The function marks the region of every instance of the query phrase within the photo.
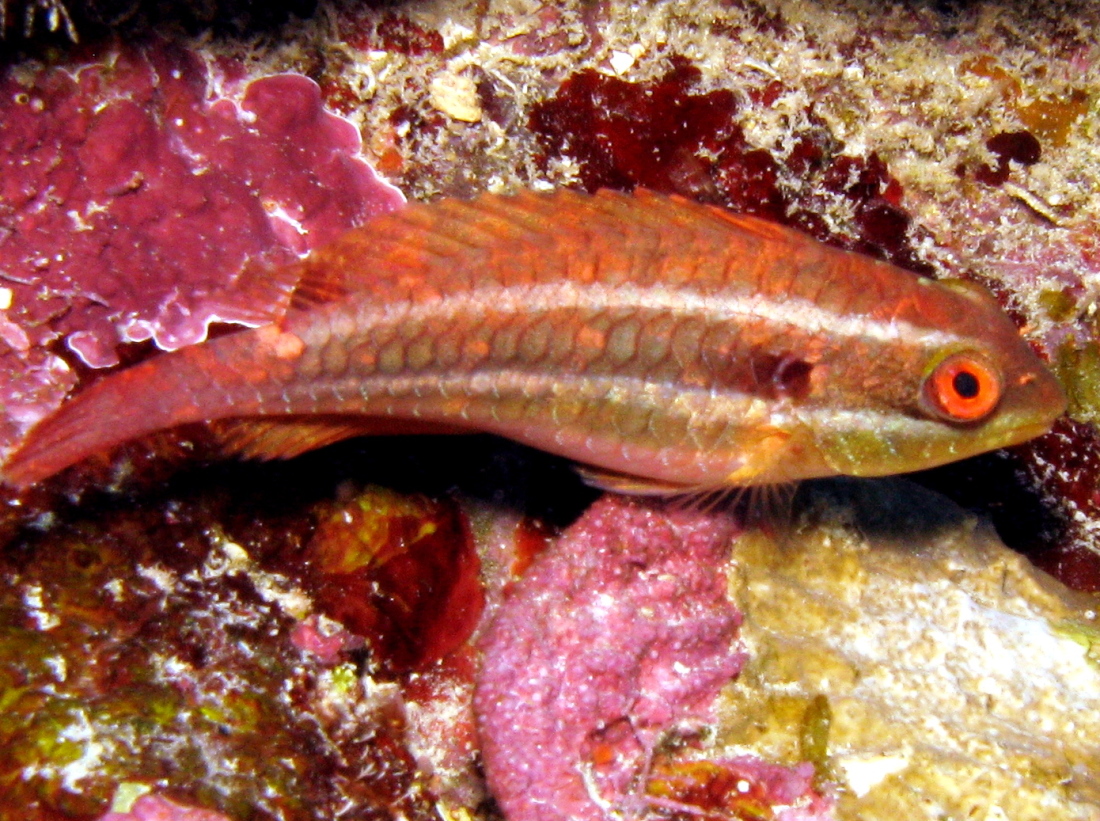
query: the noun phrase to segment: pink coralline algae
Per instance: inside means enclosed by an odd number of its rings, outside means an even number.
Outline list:
[[[730,518],[689,511],[672,512],[608,496],[594,505],[553,547],[539,556],[502,606],[483,643],[484,659],[475,700],[488,785],[510,821],[600,820],[647,798],[638,792],[658,743],[677,731],[691,732],[708,719],[718,691],[738,674],[746,658],[738,637],[740,615],[726,596],[726,582],[721,567],[736,529]]]
[[[295,647],[316,657],[319,662],[326,665],[333,665],[340,661],[344,652],[353,647],[362,646],[362,641],[338,624],[332,626],[322,625],[321,620],[315,615],[311,615],[296,625],[291,635],[291,640]]]
[[[128,812],[110,812],[100,818],[99,821],[231,821],[228,817],[218,812],[183,806],[156,795],[144,795],[137,799]]]
[[[276,316],[291,284],[271,278],[268,271],[403,201],[399,192],[380,181],[360,157],[361,139],[356,127],[323,109],[318,86],[304,76],[285,74],[244,82],[242,67],[228,60],[207,64],[197,54],[161,41],[140,50],[117,48],[91,64],[11,69],[0,74],[0,153],[5,169],[0,185],[0,367],[7,375],[0,386],[0,446],[10,442],[60,401],[77,380],[71,358],[55,344],[59,340],[88,367],[103,368],[119,363],[121,343],[151,341],[167,351],[204,339],[212,322],[260,325]]]

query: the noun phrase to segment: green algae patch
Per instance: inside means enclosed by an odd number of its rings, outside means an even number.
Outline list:
[[[1065,322],[1074,318],[1079,310],[1078,301],[1068,289],[1049,289],[1041,291],[1038,295],[1039,304],[1051,320],[1058,322]]]
[[[204,660],[182,657],[181,636],[172,629],[187,624],[185,617],[131,622],[132,635],[106,634],[78,618],[101,604],[90,590],[78,584],[65,590],[65,607],[53,611],[52,630],[8,625],[0,638],[0,789],[5,798],[0,810],[2,821],[23,819],[26,806],[39,806],[72,818],[92,817],[110,809],[120,783],[147,781],[167,786],[165,775],[171,773],[171,786],[213,808],[262,806],[266,795],[279,795],[298,811],[289,817],[306,817],[307,807],[292,795],[311,792],[296,773],[302,749],[322,746],[280,696],[285,682],[294,679],[293,654],[285,652],[280,675],[274,676],[237,658],[233,676],[223,676],[210,666],[220,654],[215,646]],[[26,590],[26,582],[7,585],[2,594],[9,597]],[[188,618],[201,620],[210,614],[191,614]]]
[[[143,796],[151,792],[151,787],[147,784],[135,782],[124,782],[119,784],[115,792],[110,809],[112,812],[121,813],[130,812],[137,800]]]
[[[812,763],[817,773],[825,773],[828,768],[828,750],[829,734],[832,721],[832,711],[827,697],[821,693],[811,699],[803,716],[799,732],[799,745],[801,758]]]
[[[1100,627],[1080,621],[1067,620],[1058,622],[1053,625],[1053,633],[1069,638],[1084,648],[1086,658],[1093,666],[1100,667]]]
[[[1095,340],[1082,344],[1069,340],[1061,346],[1057,353],[1054,365],[1055,372],[1065,389],[1069,403],[1069,415],[1077,421],[1093,424],[1100,422],[1100,346]]]

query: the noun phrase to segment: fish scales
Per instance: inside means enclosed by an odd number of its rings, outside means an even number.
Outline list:
[[[918,469],[1027,438],[1045,430],[1065,406],[1060,388],[987,293],[959,282],[935,283],[876,260],[827,247],[791,229],[669,196],[560,192],[415,205],[367,224],[299,264],[292,304],[278,323],[163,355],[99,381],[35,427],[2,469],[5,480],[23,486],[128,439],[188,422],[215,422],[231,450],[258,457],[286,456],[362,432],[477,430],[497,433],[589,464],[592,480],[612,489],[661,492],[788,481],[833,474],[874,475]]]

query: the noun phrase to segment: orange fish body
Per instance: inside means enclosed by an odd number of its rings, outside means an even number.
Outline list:
[[[36,426],[2,471],[6,482],[24,486],[131,438],[184,423],[218,421],[231,449],[254,457],[289,456],[345,437],[402,427],[493,432],[596,468],[603,484],[622,489],[669,491],[781,482],[834,474],[875,475],[920,469],[1029,438],[1047,430],[1066,403],[1059,386],[989,295],[976,286],[924,279],[882,262],[825,246],[789,228],[648,192],[587,195],[560,191],[416,205],[377,219],[303,261],[294,301],[280,322],[160,356],[100,381]]]

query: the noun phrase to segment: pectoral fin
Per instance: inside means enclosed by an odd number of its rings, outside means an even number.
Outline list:
[[[773,427],[765,427],[760,430],[751,445],[745,447],[745,458],[742,465],[727,475],[725,482],[732,486],[744,486],[781,483],[789,480],[779,471],[789,451],[792,437],[787,431]]]

